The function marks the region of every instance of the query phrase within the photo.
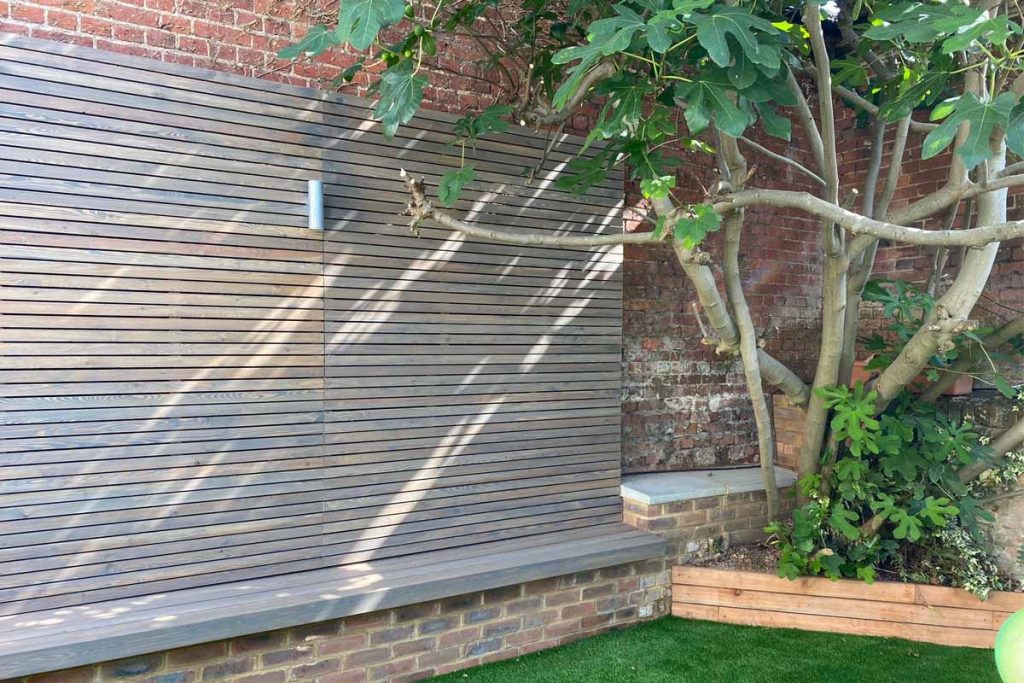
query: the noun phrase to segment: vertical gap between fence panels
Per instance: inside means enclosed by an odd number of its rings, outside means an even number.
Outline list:
[[[327,518],[327,487],[326,429],[327,421],[326,398],[328,390],[327,372],[328,362],[328,332],[326,322],[327,299],[326,250],[325,226],[326,221],[325,190],[326,164],[323,144],[316,147],[319,164],[319,178],[309,182],[310,218],[310,228],[318,231],[320,248],[320,323],[322,335],[321,342],[321,395],[320,444],[319,455],[321,523],[320,537],[321,551],[321,566],[326,566]],[[325,93],[318,93],[316,106],[317,122],[321,135],[325,134]],[[314,216],[314,207],[319,215]],[[319,206],[313,206],[314,200]]]

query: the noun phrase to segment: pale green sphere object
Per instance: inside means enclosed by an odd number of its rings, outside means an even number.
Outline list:
[[[1024,683],[1024,610],[1020,610],[1009,617],[1001,627],[996,640],[995,655],[998,671],[1004,683]]]

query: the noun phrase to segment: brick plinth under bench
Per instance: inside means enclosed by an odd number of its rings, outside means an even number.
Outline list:
[[[766,498],[759,468],[645,474],[624,476],[621,489],[624,502],[624,523],[661,536],[667,543],[666,555],[672,563],[687,563],[731,546],[757,543],[767,537],[764,528],[769,523]],[[795,505],[791,493],[796,476],[788,470],[777,467],[776,472],[783,517],[788,517]]]
[[[597,633],[665,615],[669,607],[670,565],[661,558],[551,578],[408,606],[208,643],[80,668],[11,679],[23,683],[351,683],[411,681],[564,644]]]

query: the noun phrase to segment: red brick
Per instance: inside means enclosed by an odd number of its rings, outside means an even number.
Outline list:
[[[330,637],[324,639],[319,642],[317,651],[321,655],[325,655],[343,653],[351,653],[366,647],[368,639],[366,633],[358,633],[354,634]]]
[[[344,621],[343,632],[347,634],[360,631],[382,627],[390,624],[392,619],[392,614],[388,611],[370,613],[348,617]]]
[[[377,664],[387,661],[390,656],[390,648],[385,646],[352,653],[345,657],[345,668],[360,667],[364,667],[368,665]]]
[[[549,594],[544,597],[544,602],[545,606],[552,607],[570,604],[576,602],[580,599],[580,589],[573,589]]]
[[[592,601],[587,601],[565,606],[561,610],[560,615],[561,619],[574,619],[595,614],[597,610],[596,604]]]
[[[423,654],[417,657],[417,666],[421,668],[431,668],[461,660],[461,647],[456,646]]]
[[[443,649],[452,646],[468,643],[479,638],[481,631],[479,627],[471,627],[443,634],[438,639],[438,647]]]
[[[269,668],[309,661],[314,658],[314,650],[313,646],[309,644],[298,645],[282,649],[265,652],[260,655],[260,661],[262,666]]]
[[[368,672],[368,679],[372,681],[387,680],[402,674],[407,674],[413,672],[416,668],[416,662],[414,658],[406,658],[408,659],[395,660],[379,666],[371,667]]]
[[[327,659],[311,663],[299,665],[291,668],[289,676],[291,681],[311,681],[316,680],[328,673],[338,672],[342,662],[338,659]]]
[[[197,645],[170,651],[168,655],[168,665],[172,668],[176,667],[208,662],[227,656],[228,652],[228,641],[220,641]]]
[[[79,21],[80,15],[70,12],[65,12],[51,9],[46,12],[46,23],[50,26],[69,31],[77,31],[79,27]]]
[[[370,633],[369,640],[371,646],[392,643],[412,637],[415,633],[415,625],[408,624],[402,626],[394,627]]]
[[[27,5],[20,3],[16,3],[10,6],[9,15],[11,19],[34,24],[45,25],[46,10],[41,7]]]
[[[392,655],[395,657],[401,657],[409,655],[425,653],[435,650],[437,645],[437,640],[432,637],[404,641],[396,643],[392,645]]]
[[[241,658],[228,660],[208,665],[203,667],[201,680],[205,683],[213,681],[220,681],[235,676],[247,673],[252,672],[254,668],[254,658]]]
[[[266,672],[244,676],[234,680],[232,683],[284,683],[288,680],[286,672],[282,670]]]
[[[506,637],[506,643],[511,647],[517,647],[538,641],[543,638],[543,627],[539,627],[526,630],[511,634]]]
[[[561,637],[579,630],[580,626],[580,620],[573,620],[557,622],[549,625],[544,628],[544,637],[548,639]]]
[[[319,679],[318,683],[365,683],[368,672],[364,669],[357,670],[348,670],[323,676]]]
[[[95,669],[91,667],[81,667],[83,668],[70,669],[58,672],[38,674],[30,676],[26,679],[26,683],[92,683],[95,673]]]
[[[231,642],[231,650],[232,654],[239,654],[276,649],[283,645],[287,639],[287,632],[283,631],[272,631],[242,637],[236,639]]]

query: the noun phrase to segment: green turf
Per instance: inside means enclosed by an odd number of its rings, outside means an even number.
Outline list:
[[[430,679],[438,683],[569,683],[914,683],[999,683],[991,650],[946,647],[903,640],[739,626],[666,617],[643,625],[601,635],[558,648]]]

